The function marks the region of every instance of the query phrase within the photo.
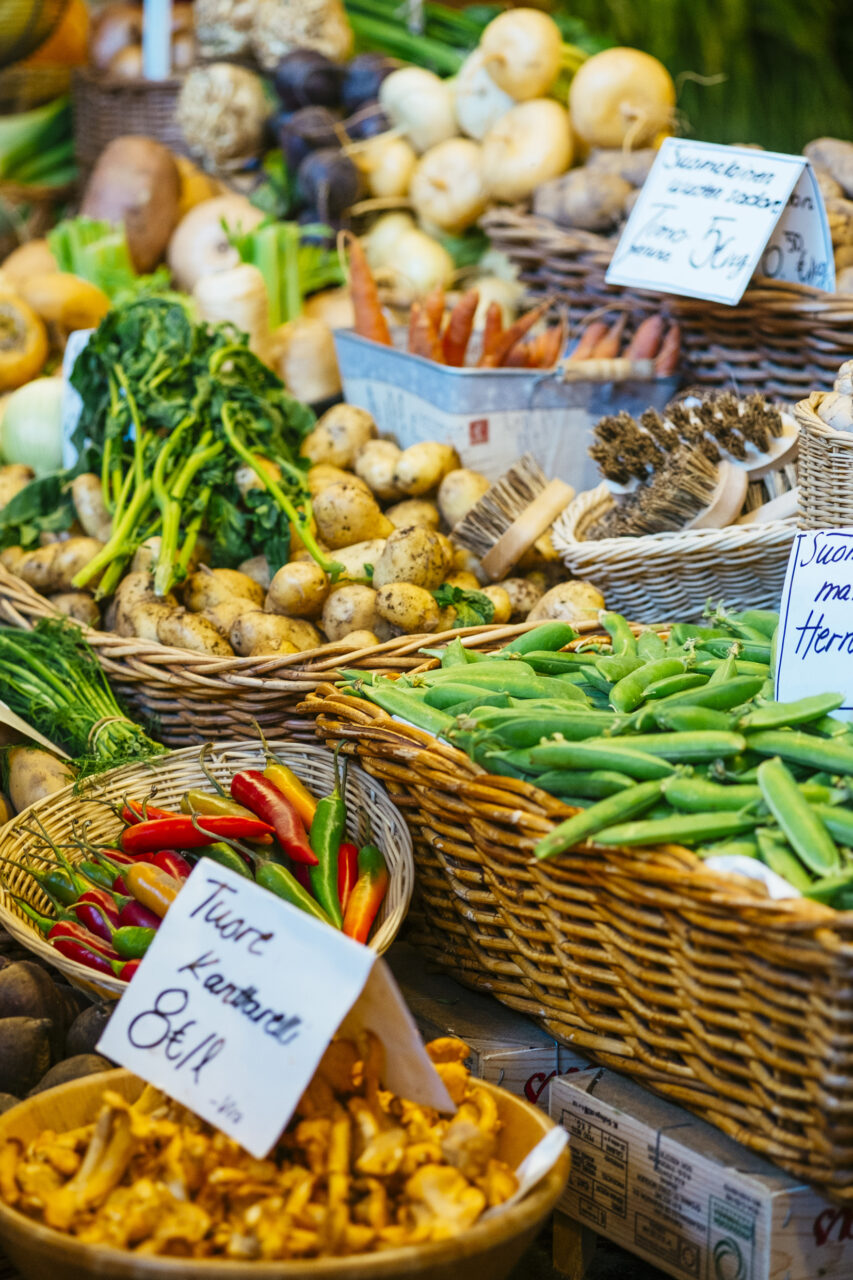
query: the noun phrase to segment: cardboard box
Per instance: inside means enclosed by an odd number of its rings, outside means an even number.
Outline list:
[[[588,1060],[560,1045],[527,1018],[508,1009],[489,997],[468,990],[448,976],[433,970],[416,950],[398,941],[386,957],[424,1039],[429,1040],[448,1035],[457,1036],[468,1044],[472,1052],[467,1064],[472,1074],[542,1106],[547,1106],[547,1085],[556,1075],[588,1069]]]
[[[559,1210],[680,1280],[848,1280],[853,1276],[853,1208],[842,1208],[678,1106],[654,1096],[630,1080],[603,1069],[591,1069],[550,1084],[550,1115],[571,1134],[572,1170]]]

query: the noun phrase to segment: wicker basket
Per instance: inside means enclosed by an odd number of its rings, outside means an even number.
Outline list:
[[[608,606],[640,622],[676,617],[682,620],[699,620],[709,600],[722,601],[734,609],[779,607],[795,525],[781,521],[715,530],[688,530],[647,536],[584,540],[584,531],[610,508],[613,500],[606,483],[577,496],[558,519],[553,528],[553,542],[573,576],[592,581],[604,595]]]
[[[80,794],[71,786],[34,804],[5,826],[0,843],[0,858],[21,865],[32,851],[44,846],[27,831],[36,817],[57,844],[68,840],[77,825],[88,822],[87,835],[94,842],[112,842],[121,826],[114,813],[100,801],[120,801],[126,796],[142,798],[156,788],[156,802],[167,808],[177,808],[186,789],[208,786],[196,749],[186,749],[140,764],[121,767],[88,780]],[[350,768],[347,774],[348,830],[355,843],[364,844],[369,829],[385,855],[391,882],[368,945],[380,955],[391,945],[404,920],[412,894],[414,875],[412,845],[406,824],[386,793],[359,768]],[[60,955],[47,943],[10,896],[10,891],[43,911],[49,902],[24,870],[7,868],[0,890],[0,923],[25,946],[51,963],[75,983],[109,997],[120,995],[127,983],[98,974]],[[271,746],[316,795],[328,794],[335,782],[332,754],[315,744],[298,744],[279,741]],[[259,744],[223,743],[205,760],[212,774],[226,786],[239,769],[263,767],[264,753]],[[68,857],[79,862],[85,854],[67,848]]]
[[[487,776],[462,753],[390,718],[372,704],[345,696],[328,685],[307,700],[317,717],[317,731],[329,744],[346,739],[369,773],[385,781],[413,828],[418,885],[430,926],[429,957],[464,981],[535,1017],[550,1034],[697,1112],[735,1138],[839,1198],[853,1202],[853,912],[837,913],[801,898],[774,902],[756,882],[710,872],[684,848],[625,850],[588,846],[541,865],[529,858],[533,843],[571,812],[560,801],[518,780]]]
[[[495,248],[504,251],[519,268],[521,279],[535,295],[557,295],[570,305],[574,322],[594,311],[628,298],[639,321],[652,312],[662,312],[681,324],[682,350],[690,379],[707,386],[734,386],[741,395],[754,391],[795,403],[816,387],[831,388],[840,363],[850,355],[850,327],[853,322],[853,297],[760,278],[748,288],[738,306],[732,307],[711,302],[607,285],[604,280],[616,242],[590,233],[563,229],[549,220],[512,209],[495,207],[481,221]]]
[[[104,148],[116,137],[134,134],[156,139],[175,152],[186,155],[188,150],[181,131],[174,118],[182,78],[177,76],[161,81],[112,80],[85,68],[77,68],[72,78],[72,105],[76,156],[84,177],[92,169]]]
[[[828,425],[818,415],[817,410],[824,396],[822,392],[813,392],[809,397],[796,405],[794,411],[800,430],[800,445],[798,479],[799,484],[800,528],[815,529],[853,526],[853,432],[839,431]]]

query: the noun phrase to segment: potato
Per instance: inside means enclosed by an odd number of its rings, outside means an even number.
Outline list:
[[[853,293],[853,265],[844,267],[837,273],[836,284],[836,292],[840,294],[848,294]]]
[[[827,218],[833,247],[838,247],[853,244],[853,200],[845,199],[831,199],[826,202]]]
[[[91,472],[76,476],[71,485],[71,496],[77,518],[86,534],[103,542],[108,541],[112,531],[112,519],[103,499],[103,490],[100,478]]]
[[[0,465],[0,511],[36,477],[34,471],[29,467],[19,463]]]
[[[493,623],[497,625],[508,623],[512,615],[512,604],[509,594],[500,583],[477,588],[492,601],[494,608]]]
[[[491,486],[491,482],[479,472],[466,468],[455,468],[447,473],[441,481],[437,497],[439,509],[446,524],[451,528],[460,522]]]
[[[357,478],[346,471],[327,463],[319,463],[309,468],[307,475],[307,483],[312,500],[327,488],[343,481],[351,481]],[[360,482],[366,486],[365,481]]]
[[[452,574],[445,579],[449,585],[460,588],[466,591],[480,590],[480,584],[476,576],[468,572],[463,571]]]
[[[276,651],[276,647],[284,640],[289,641],[300,651],[319,645],[319,632],[307,622],[257,610],[247,612],[238,617],[230,631],[230,640],[235,652],[242,656]]]
[[[371,582],[371,577],[367,565],[375,568],[385,548],[387,539],[382,539],[369,539],[335,551],[334,556],[336,562],[342,566],[343,571],[330,588],[332,593],[353,582]]]
[[[158,638],[162,644],[218,656],[233,656],[233,648],[219,633],[211,622],[182,608],[171,610],[160,619],[157,629]]]
[[[588,171],[597,175],[603,173],[614,174],[622,179],[632,187],[641,187],[645,182],[658,153],[656,148],[650,147],[635,150],[609,149],[597,149],[592,151],[584,167]]]
[[[354,651],[365,648],[373,647],[379,643],[378,637],[373,631],[365,629],[360,629],[348,633],[341,638],[339,643],[347,646],[349,651]]]
[[[366,483],[374,494],[382,501],[393,501],[404,495],[395,480],[395,473],[398,461],[402,455],[397,445],[390,441],[378,439],[370,441],[361,448],[356,457],[354,467],[356,475]]]
[[[421,527],[437,531],[440,523],[440,517],[439,510],[433,502],[420,498],[410,498],[402,501],[386,509],[385,515],[396,528]]]
[[[853,245],[843,245],[835,249],[834,256],[835,269],[837,273],[849,267],[853,266]],[[836,289],[837,292],[843,292],[839,289]]]
[[[134,267],[142,273],[151,271],[163,257],[172,231],[177,221],[180,193],[180,176],[174,157],[165,146],[151,138],[129,135],[112,139],[101,153],[86,186],[80,210],[82,216],[122,224]]]
[[[432,441],[428,441],[415,444],[403,451],[398,460],[393,475],[393,482],[400,492],[410,497],[419,496],[435,488],[447,473],[459,466],[459,456],[452,446]]]
[[[450,545],[453,552],[453,557],[448,569],[452,571],[469,572],[475,576],[482,585],[491,581],[482,569],[482,565],[478,557],[472,552],[465,548],[455,545],[451,541]]]
[[[54,794],[74,781],[75,774],[69,764],[59,759],[43,749],[27,745],[12,746],[7,752],[6,763],[8,772],[7,781],[7,791],[14,810],[19,812],[46,796]]]
[[[262,604],[264,593],[262,587],[247,575],[235,570],[222,568],[214,569],[203,566],[188,578],[184,590],[184,601],[186,608],[193,612],[201,612],[236,596],[246,599],[258,606]]]
[[[329,591],[329,578],[314,560],[285,564],[273,577],[266,598],[264,607],[267,611],[287,616],[303,618],[315,618],[319,616]]]
[[[271,573],[269,563],[266,556],[260,555],[243,561],[238,567],[238,571],[246,575],[256,582],[266,591],[269,587],[271,579]]]
[[[49,599],[56,609],[68,617],[92,627],[99,627],[101,621],[99,608],[93,597],[85,592],[72,592],[53,593]]]
[[[4,792],[0,791],[0,828],[10,821],[14,813],[13,807],[9,798]],[[370,633],[352,633],[360,635]]]
[[[274,329],[269,337],[266,357],[293,397],[305,403],[316,404],[339,396],[342,388],[333,332],[324,321],[301,314]]]
[[[264,488],[261,480],[254,469],[245,462],[235,470],[234,476],[235,482],[242,497],[245,498],[250,491]],[[274,481],[278,482],[281,478],[281,468],[274,462],[257,453],[253,455],[261,471]]]
[[[634,188],[618,174],[605,172],[590,172],[585,168],[579,168],[541,184],[534,193],[533,210],[537,216],[546,217],[561,226],[596,232],[612,231],[622,219],[625,201]]]
[[[288,563],[312,562],[316,563],[315,558],[311,551],[305,546],[299,538],[294,536],[291,542],[290,553]],[[320,551],[331,558],[337,560],[338,556],[336,552],[334,553],[319,539],[315,537],[315,541]]]
[[[320,536],[327,545],[334,550],[368,539],[385,537],[393,532],[393,525],[382,513],[375,500],[357,481],[348,479],[326,489],[315,498],[313,505],[314,514]]]
[[[123,612],[123,624],[127,629],[120,634],[128,634],[150,642],[160,642],[160,624],[175,611],[176,605],[162,602],[152,595],[144,600],[138,600]]]
[[[21,546],[11,546],[4,549],[0,553],[0,565],[9,572],[13,573],[19,576],[18,567],[27,554]]]
[[[320,418],[312,432],[303,440],[300,452],[313,463],[324,463],[347,470],[352,468],[358,450],[377,435],[376,425],[371,415],[365,410],[346,403],[333,406]]]
[[[407,582],[389,582],[378,590],[376,598],[376,611],[379,617],[394,627],[407,634],[436,631],[439,627],[441,616],[438,606],[430,593],[423,587]]]
[[[515,621],[526,619],[531,610],[535,607],[544,594],[544,589],[539,588],[536,584],[523,577],[507,578],[499,584],[509,598],[511,610],[511,618]]]
[[[824,201],[832,199],[844,198],[844,191],[841,186],[826,169],[816,168],[814,171],[817,184]]]
[[[826,170],[841,187],[847,196],[853,198],[853,143],[845,140],[829,137],[823,137],[812,141],[803,148],[803,152],[815,166]]]
[[[605,607],[604,597],[592,584],[584,581],[576,580],[560,584],[544,594],[528,614],[528,621],[560,620],[570,622],[596,620],[599,611]]]
[[[57,545],[50,572],[50,585],[54,591],[67,591],[73,589],[73,580],[79,571],[88,566],[95,557],[102,549],[104,544],[98,539],[93,537],[73,537]],[[94,585],[101,575],[97,574],[87,586]]]
[[[277,641],[261,641],[253,648],[248,656],[257,657],[289,656],[300,652],[298,646],[288,639],[282,639]]]
[[[355,631],[375,631],[376,614],[375,607],[377,594],[376,590],[368,586],[354,584],[341,587],[329,596],[323,608],[321,625],[329,641],[334,642]]]
[[[243,597],[234,597],[204,610],[198,615],[212,624],[220,635],[228,640],[231,629],[235,621],[246,612],[254,611],[257,607],[256,603]]]
[[[37,591],[44,593],[50,590],[52,586],[53,564],[59,543],[48,545],[24,552],[17,560],[14,571],[22,580]]]
[[[393,582],[405,582],[431,589],[437,588],[444,579],[447,567],[445,551],[438,534],[428,529],[414,528],[395,530],[388,538],[385,548],[374,569],[373,584],[377,589]]]
[[[141,572],[147,574],[153,573],[161,548],[162,540],[159,535],[153,535],[140,544],[135,553],[131,562],[130,569],[131,573]]]

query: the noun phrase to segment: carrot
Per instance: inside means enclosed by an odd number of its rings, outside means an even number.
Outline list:
[[[494,350],[488,356],[481,359],[480,364],[486,367],[496,367],[502,365],[506,357],[519,340],[526,334],[547,311],[552,305],[552,299],[547,299],[518,319],[502,333],[495,345]]]
[[[539,342],[538,358],[536,362],[537,366],[544,369],[552,368],[557,362],[564,345],[566,336],[566,323],[564,317],[558,325],[553,326],[540,335]]]
[[[668,329],[661,345],[660,350],[655,360],[655,375],[661,377],[673,376],[677,372],[681,349],[681,340],[680,327],[678,323],[673,323]]]
[[[412,354],[415,349],[415,344],[418,322],[422,310],[421,303],[417,301],[413,301],[410,311],[407,344],[407,351]]]
[[[425,296],[422,302],[423,307],[436,333],[440,333],[445,309],[445,292],[443,286],[439,284]]]
[[[441,343],[435,328],[426,312],[425,307],[419,307],[413,330],[410,330],[411,338],[411,344],[410,349],[412,353],[437,362],[442,363],[442,350]]]
[[[341,232],[341,241],[348,254],[349,282],[355,317],[355,329],[356,333],[379,344],[391,346],[392,340],[387,321],[382,311],[376,283],[368,264],[365,252],[358,238],[351,232]]]
[[[518,342],[511,350],[503,362],[502,368],[520,368],[535,367],[536,363],[535,352],[538,342],[538,337],[530,340]]]
[[[451,312],[443,337],[443,346],[444,362],[449,366],[460,367],[464,365],[467,348],[473,327],[474,319],[479,301],[479,293],[475,288],[463,294],[459,299]]]
[[[607,333],[608,325],[603,321],[594,321],[587,324],[582,333],[579,341],[572,353],[568,357],[568,361],[575,361],[584,360],[590,357],[597,344]]]
[[[503,332],[503,314],[500,304],[496,301],[492,301],[489,305],[486,312],[481,354],[477,367],[482,367],[495,348]]]
[[[625,357],[632,359],[653,359],[658,353],[664,333],[665,323],[663,317],[657,313],[646,318],[637,328],[624,353]]]
[[[617,319],[607,332],[604,337],[600,339],[591,353],[591,358],[598,359],[605,359],[614,358],[619,355],[622,335],[626,321],[626,316],[624,312]]]

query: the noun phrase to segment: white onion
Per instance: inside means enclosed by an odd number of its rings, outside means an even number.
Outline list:
[[[374,223],[364,240],[365,250],[371,269],[375,271],[384,268],[392,259],[398,242],[403,235],[415,230],[415,222],[410,214],[402,212],[392,212],[383,215]]]
[[[414,229],[401,236],[396,242],[392,261],[387,264],[395,285],[400,292],[408,296],[417,297],[427,294],[438,285],[448,286],[453,278],[454,266],[451,256],[443,246],[420,230]]]
[[[417,156],[412,146],[405,138],[380,134],[363,145],[352,157],[365,175],[370,195],[377,198],[401,197],[406,195],[417,163]]]
[[[60,376],[38,378],[17,388],[5,400],[0,428],[0,455],[5,463],[16,463],[31,467],[38,477],[60,469],[62,465],[62,401],[63,383]]]
[[[550,99],[535,99],[519,104],[502,116],[487,134],[482,145],[483,171],[487,188],[493,198],[504,201],[514,201],[526,199],[539,184],[565,172],[572,160],[572,143],[571,128],[568,114],[558,103]]]
[[[425,153],[419,162],[411,181],[410,201],[418,217],[445,232],[460,233],[473,224],[485,209],[488,196],[483,179],[481,149],[477,143],[469,139],[453,138],[437,145]]]
[[[490,75],[485,64],[485,55],[481,49],[476,49],[466,60],[453,82],[456,118],[463,133],[480,142],[493,124],[515,104],[515,100],[499,86]]]
[[[486,69],[497,85],[517,101],[535,99],[546,94],[559,74],[562,54],[562,37],[557,24],[546,14],[531,8],[517,8],[498,15],[483,31],[480,43]]]
[[[592,148],[620,148],[627,143],[633,150],[650,145],[659,133],[671,124],[676,95],[673,81],[665,67],[655,58],[641,51],[625,47],[615,47],[594,55],[581,66],[571,83],[569,105],[572,122],[579,137]]]
[[[392,122],[403,130],[416,151],[420,153],[455,135],[457,131],[452,90],[449,84],[425,69],[410,66],[394,71],[383,80],[379,92],[379,103]]]

